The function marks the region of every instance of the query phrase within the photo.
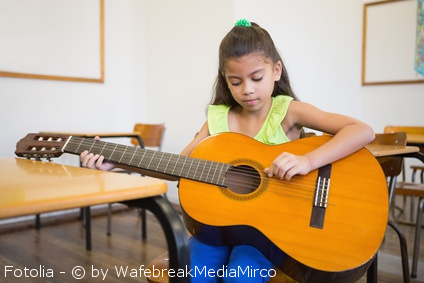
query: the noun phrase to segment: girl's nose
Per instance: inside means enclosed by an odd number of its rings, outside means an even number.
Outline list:
[[[244,82],[243,93],[245,95],[249,95],[254,93],[253,86],[249,85],[251,84],[245,83]]]

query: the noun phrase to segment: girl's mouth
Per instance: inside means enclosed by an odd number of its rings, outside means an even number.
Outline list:
[[[252,99],[250,100],[246,100],[245,103],[249,105],[254,105],[257,101],[257,99]]]

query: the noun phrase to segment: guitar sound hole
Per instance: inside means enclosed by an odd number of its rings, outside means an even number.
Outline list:
[[[255,168],[245,165],[238,166],[234,166],[229,169],[226,173],[225,178],[225,186],[233,192],[239,194],[249,194],[255,191],[259,186],[261,182],[261,177],[259,173]]]

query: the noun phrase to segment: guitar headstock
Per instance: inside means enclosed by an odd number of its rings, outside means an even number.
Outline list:
[[[66,143],[69,136],[60,134],[48,133],[31,133],[28,134],[16,144],[15,154],[20,157],[31,158],[38,158],[36,159],[44,158],[48,159],[62,155],[62,148]]]

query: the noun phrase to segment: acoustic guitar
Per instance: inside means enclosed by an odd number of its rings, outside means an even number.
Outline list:
[[[17,143],[15,155],[28,158],[48,158],[57,157],[64,153],[79,155],[85,150],[104,156],[106,160],[129,167],[179,177],[179,195],[185,224],[189,232],[206,243],[217,245],[235,245],[246,244],[254,246],[270,259],[274,265],[284,270],[296,270],[297,275],[292,275],[300,282],[356,282],[368,268],[384,237],[388,218],[388,194],[385,177],[378,162],[370,152],[364,148],[340,160],[304,175],[297,175],[287,182],[274,177],[270,178],[263,172],[281,152],[287,152],[302,155],[330,140],[329,136],[311,137],[273,146],[263,144],[243,135],[234,133],[223,133],[206,138],[195,148],[190,157],[74,136],[35,133],[28,135]]]

